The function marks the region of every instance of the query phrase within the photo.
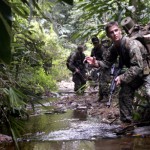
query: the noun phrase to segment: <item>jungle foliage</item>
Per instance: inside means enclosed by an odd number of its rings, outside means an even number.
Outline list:
[[[42,95],[48,91],[52,91],[57,90],[56,82],[67,76],[67,70],[65,69],[65,61],[70,51],[74,50],[77,44],[90,41],[88,41],[92,35],[96,35],[100,37],[106,36],[103,30],[106,23],[111,20],[116,20],[120,22],[125,16],[132,16],[133,19],[138,22],[144,24],[148,23],[150,19],[150,2],[146,0],[141,1],[139,0],[121,0],[119,1],[113,0],[63,0],[2,0],[0,2],[0,86],[1,89],[0,94],[0,121],[3,122],[2,126],[8,126],[8,128],[15,140],[15,128],[20,129],[20,125],[15,122],[18,118],[27,117],[27,115],[25,107],[27,103],[33,103],[33,100],[37,99]]]
[[[13,138],[17,146],[16,137],[21,129],[21,124],[18,120],[23,119],[27,119],[28,115],[26,110],[26,106],[29,102],[34,107],[33,103],[37,103],[38,99],[41,99],[42,94],[53,91],[57,89],[56,85],[56,81],[60,80],[63,76],[60,70],[64,70],[63,66],[58,65],[64,61],[65,54],[61,53],[64,49],[61,43],[59,43],[59,37],[54,31],[52,23],[42,11],[42,8],[47,5],[42,5],[42,2],[32,1],[32,4],[27,1],[16,0],[12,1],[0,1],[0,29],[1,33],[0,38],[0,83],[1,87],[0,96],[0,109],[1,133],[12,135]],[[47,8],[50,10],[55,3],[53,1],[52,5],[50,2]]]

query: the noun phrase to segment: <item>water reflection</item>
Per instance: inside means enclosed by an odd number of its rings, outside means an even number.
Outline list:
[[[45,114],[31,117],[30,120],[25,123],[25,130],[22,134],[21,142],[19,143],[21,150],[86,150],[141,150],[150,150],[150,138],[137,138],[125,137],[119,138],[113,133],[113,129],[117,126],[106,125],[108,124],[103,124],[93,118],[87,118],[86,112],[82,111],[68,111],[67,113],[61,114]],[[16,150],[13,144],[9,144],[7,145],[0,145],[0,150]]]
[[[76,122],[73,123],[71,123],[71,125],[69,129],[56,131],[52,132],[51,132],[48,134],[42,135],[44,136],[37,138],[40,140],[49,141],[53,141],[70,140],[93,140],[97,138],[116,138],[117,136],[109,130],[115,128],[108,125],[108,126],[104,124],[99,124],[87,122],[82,123],[82,122],[79,124]]]
[[[94,150],[149,150],[150,148],[150,138],[137,138],[127,137],[123,137],[125,138],[120,138],[113,140],[115,139],[103,139],[96,141],[95,142],[95,146]]]
[[[22,143],[21,146],[23,149],[20,150],[150,150],[150,139],[148,138],[132,138],[126,137],[126,138],[108,139],[101,139],[94,141],[81,140],[71,141],[60,141],[42,142],[36,142]]]

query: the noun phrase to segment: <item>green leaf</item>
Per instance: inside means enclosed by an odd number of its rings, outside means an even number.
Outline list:
[[[12,16],[10,7],[2,1],[0,1],[0,60],[8,64],[9,62],[10,64],[11,58],[11,32],[12,22],[11,20]]]
[[[12,134],[12,136],[14,140],[17,150],[19,150],[19,147],[16,136],[13,129],[11,127],[10,130]]]

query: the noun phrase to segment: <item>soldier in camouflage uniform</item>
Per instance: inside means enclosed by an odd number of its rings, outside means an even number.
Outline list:
[[[119,99],[120,115],[120,119],[122,122],[131,123],[132,121],[132,104],[134,97],[135,91],[142,87],[144,88],[145,94],[147,101],[149,101],[150,99],[150,74],[145,74],[144,70],[148,66],[147,62],[143,56],[147,54],[147,50],[145,48],[140,42],[136,40],[132,40],[127,37],[123,37],[122,32],[117,22],[111,22],[107,24],[105,29],[106,31],[107,36],[112,40],[113,44],[111,48],[104,61],[97,61],[92,57],[86,57],[86,60],[88,63],[98,67],[104,67],[104,64],[110,67],[117,59],[119,57],[120,65],[121,69],[125,65],[128,69],[122,74],[117,76],[115,80],[116,81],[116,85],[120,85],[121,87],[120,91],[119,92]]]
[[[103,48],[100,43],[99,39],[96,37],[92,37],[91,41],[94,47],[92,48],[91,53],[91,57],[95,57],[97,61],[98,60],[103,60],[102,56],[103,52]],[[92,81],[93,79],[96,83],[99,79],[99,70],[100,69],[96,68],[91,67],[91,73]],[[102,99],[103,96],[102,91],[101,93],[99,89],[100,98],[101,97]]]
[[[110,74],[110,68],[106,68],[106,67],[104,68],[100,68],[99,71],[100,69],[99,84],[99,102],[107,102],[109,98],[109,94],[110,90],[109,85],[111,79]],[[104,59],[106,55],[107,57],[107,52],[109,48],[111,45],[111,44],[110,40],[106,39],[102,39],[101,43],[103,48],[102,58]]]
[[[100,40],[96,37],[93,37],[91,41],[93,42],[91,43],[95,46],[94,47],[91,52],[91,57],[95,57],[97,61],[98,60],[103,60],[102,53],[103,55],[103,48],[99,41]]]
[[[85,88],[86,81],[86,77],[85,64],[83,62],[85,58],[85,54],[83,53],[84,49],[84,46],[80,45],[76,48],[78,49],[70,54],[70,58],[68,64],[69,68],[72,72],[73,77],[72,79],[74,83],[74,91],[78,93],[83,93]]]
[[[97,68],[94,68],[93,74],[94,72],[95,74],[99,73],[99,95],[98,102],[104,102],[108,100],[108,94],[109,90],[108,87],[109,81],[110,77],[109,79],[109,73],[110,75],[109,69],[104,68],[103,71],[101,68],[101,70]],[[93,37],[92,40],[92,44],[93,42],[94,47],[91,52],[91,57],[95,57],[97,61],[98,60],[103,60],[103,58],[107,50],[110,45],[107,43],[111,43],[105,39],[104,38],[101,42],[101,45],[99,39],[97,37]]]

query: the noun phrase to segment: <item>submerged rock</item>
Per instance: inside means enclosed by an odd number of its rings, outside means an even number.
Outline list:
[[[3,143],[8,142],[9,143],[13,141],[12,139],[13,138],[7,135],[0,134],[0,143]]]
[[[134,129],[133,134],[133,136],[145,136],[149,135],[150,137],[150,126],[142,126],[144,127],[139,127]]]

